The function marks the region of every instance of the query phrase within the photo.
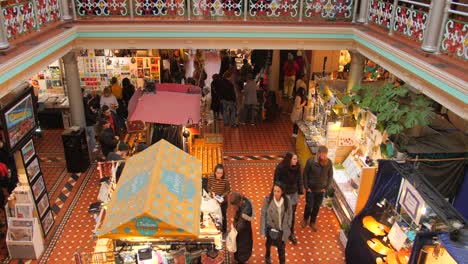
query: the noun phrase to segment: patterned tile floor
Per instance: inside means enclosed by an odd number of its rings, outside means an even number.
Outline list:
[[[41,158],[41,164],[50,198],[51,206],[60,207],[55,216],[56,222],[46,241],[47,248],[39,261],[34,261],[30,263],[74,263],[74,252],[92,252],[95,242],[92,233],[95,224],[94,215],[87,213],[89,205],[95,202],[99,188],[99,175],[93,164],[87,172],[75,176],[66,171],[62,148],[61,144],[49,144],[60,140],[61,131],[44,131],[43,137],[35,141],[37,150]],[[254,201],[254,205],[256,217],[253,222],[254,234],[254,251],[249,263],[264,263],[264,240],[259,233],[261,204],[264,198],[270,191],[274,168],[286,151],[293,150],[294,142],[290,135],[291,127],[288,116],[282,115],[277,121],[261,123],[254,127],[250,126],[241,126],[236,129],[222,127],[225,143],[225,155],[224,160],[233,190],[243,193]],[[298,228],[296,232],[299,242],[296,246],[288,244],[287,249],[287,263],[344,263],[343,248],[338,240],[339,225],[333,211],[321,209],[318,221],[319,232],[315,233],[308,228],[302,229]],[[303,213],[304,200],[302,196],[299,203],[296,221],[298,222]],[[19,263],[19,260],[7,260],[3,263]],[[273,260],[275,264],[278,260],[273,249]]]

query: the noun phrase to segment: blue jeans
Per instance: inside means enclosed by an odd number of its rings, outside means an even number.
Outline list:
[[[223,120],[225,125],[229,125],[233,126],[237,123],[235,123],[236,115],[236,111],[235,102],[233,101],[225,101],[223,100]]]
[[[93,126],[87,126],[86,129],[88,137],[88,147],[90,152],[92,152],[94,149],[96,145],[96,140],[95,127]]]
[[[252,124],[256,123],[255,122],[256,115],[255,110],[255,106],[257,105],[251,104],[248,104],[244,105],[244,116],[243,120],[245,123],[249,122]]]

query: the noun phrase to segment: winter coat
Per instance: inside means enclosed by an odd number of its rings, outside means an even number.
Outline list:
[[[236,238],[237,250],[235,254],[235,258],[237,261],[242,263],[247,261],[250,257],[252,253],[253,244],[253,240],[252,227],[251,223],[253,215],[253,211],[252,202],[248,199],[244,197],[242,201],[240,206],[236,212],[234,218],[234,222],[233,224],[238,233]]]
[[[102,130],[99,136],[99,143],[100,141],[102,151],[105,157],[107,157],[109,153],[114,151],[118,141],[115,137],[115,136],[111,128],[107,128],[107,129]]]
[[[231,81],[226,79],[222,79],[222,86],[220,96],[221,100],[236,102],[236,92],[234,86]]]
[[[281,182],[283,185],[285,189],[285,193],[288,194],[295,194],[293,193],[303,194],[303,180],[301,174],[300,166],[296,166],[295,170],[289,166],[286,165],[282,163],[279,163],[275,169],[274,182]],[[290,178],[290,173],[294,174],[294,177]]]
[[[83,103],[85,115],[86,126],[93,126],[96,124],[98,115],[97,111],[92,111],[95,109],[89,104],[90,98],[88,97],[84,97],[83,99]]]
[[[285,207],[286,201],[284,201],[281,212],[282,212],[282,223],[281,227],[279,226],[278,211],[274,201],[269,198],[270,197],[265,197],[262,207],[261,212],[261,229],[260,231],[262,235],[268,235],[268,229],[274,229],[283,231],[282,241],[286,242],[291,234],[292,216],[292,209],[290,201],[287,202],[288,206],[287,208]],[[286,196],[285,199],[289,199]]]
[[[294,104],[291,115],[290,117],[292,122],[295,123],[300,120],[302,119],[303,107],[306,105],[307,101],[308,100],[303,100],[305,101],[301,103],[302,100],[300,96],[297,96],[296,95]]]
[[[124,101],[127,107],[130,100],[135,92],[135,88],[134,85],[130,84],[129,86],[124,86],[122,92],[122,97]]]
[[[254,80],[249,80],[251,81],[248,81],[244,88],[244,90],[243,92],[245,97],[244,100],[244,104],[247,105],[256,105],[257,103],[257,88],[256,84]]]
[[[304,180],[304,187],[306,190],[310,188],[312,192],[319,192],[323,189],[327,189],[330,187],[333,177],[333,166],[332,161],[328,158],[328,164],[324,167],[321,166],[318,160],[318,154],[316,156],[308,159],[305,166],[303,174]]]

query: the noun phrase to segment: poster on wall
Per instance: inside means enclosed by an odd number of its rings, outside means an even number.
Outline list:
[[[23,158],[24,164],[27,164],[32,158],[35,154],[35,150],[33,142],[33,141],[31,138],[21,149],[22,156]]]
[[[8,138],[9,148],[12,149],[18,145],[18,143],[34,129],[36,125],[34,114],[34,109],[32,95],[33,94],[29,93],[21,100],[14,106],[4,113],[4,116]]]

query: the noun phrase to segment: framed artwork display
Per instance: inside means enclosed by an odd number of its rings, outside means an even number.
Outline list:
[[[52,212],[52,210],[48,210],[44,218],[41,223],[43,228],[44,233],[45,237],[50,231],[54,223],[54,218]]]
[[[42,218],[50,206],[49,201],[49,200],[48,196],[46,192],[44,192],[39,199],[39,200],[37,203],[37,207],[40,219],[41,218],[42,220]]]
[[[35,150],[34,146],[33,141],[31,138],[21,149],[22,156],[23,158],[24,164],[26,164],[32,159],[35,154]]]
[[[12,218],[8,218],[8,225],[12,227],[32,227],[34,223],[34,220],[32,219],[28,219],[18,218],[10,217]]]
[[[10,241],[32,241],[33,233],[33,231],[31,227],[13,227],[13,226],[8,228],[8,233]]]
[[[37,179],[31,186],[32,191],[34,196],[34,199],[37,200],[41,194],[42,193],[46,190],[44,181],[42,175],[40,175]]]
[[[39,158],[35,157],[32,162],[28,165],[27,164],[26,170],[28,178],[30,183],[34,181],[35,178],[39,175],[41,170],[39,164],[38,159]]]

